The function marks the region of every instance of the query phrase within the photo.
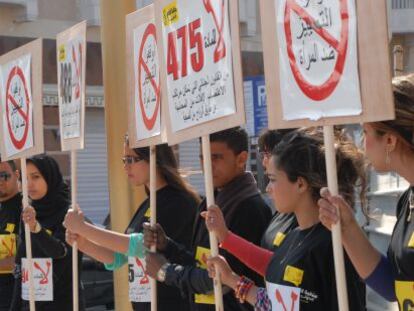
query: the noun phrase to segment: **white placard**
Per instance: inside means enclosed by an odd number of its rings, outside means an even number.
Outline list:
[[[35,301],[53,301],[53,262],[51,258],[32,258],[33,270],[33,280]],[[28,301],[29,299],[29,294],[28,267],[29,267],[27,258],[22,258],[22,291],[21,295],[22,299]]]
[[[80,35],[73,39],[59,46],[58,57],[58,76],[59,100],[60,110],[59,108],[61,126],[60,126],[62,138],[64,139],[77,138],[81,136],[81,130],[82,96],[83,92],[82,88],[84,87],[83,66],[84,58],[83,60],[82,56],[84,38]]]
[[[296,287],[292,287],[281,285],[270,283],[267,282],[266,287],[267,285],[267,293],[272,305],[272,310],[300,311],[300,297],[301,289]]]
[[[146,265],[145,260],[142,260],[136,257],[128,257],[129,277],[129,297],[130,301],[135,302],[151,302],[151,289],[150,280],[149,276],[145,273]]]
[[[18,153],[33,147],[33,106],[31,84],[31,55],[27,54],[17,59],[2,66],[1,67],[1,89],[0,93],[3,129],[4,136],[6,157],[12,156]]]
[[[214,1],[210,0],[198,0],[190,1],[178,0],[172,2],[163,8],[162,36],[164,49],[164,59],[167,77],[168,102],[172,131],[175,132],[225,116],[235,114],[236,108],[233,79],[232,56],[232,45],[230,36],[229,19],[229,0]]]
[[[134,88],[136,112],[136,126],[137,140],[141,140],[160,135],[161,128],[160,117],[160,105],[161,101],[160,86],[160,78],[157,47],[155,20],[153,19],[148,23],[143,24],[133,30],[134,44]]]
[[[355,0],[274,0],[277,17],[277,37],[279,44],[280,82],[283,116],[283,120],[291,120],[304,119],[317,120],[323,117],[350,116],[360,115],[362,111],[358,69],[357,36]]]

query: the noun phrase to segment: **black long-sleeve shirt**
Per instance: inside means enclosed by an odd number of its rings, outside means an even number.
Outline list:
[[[17,240],[20,224],[20,218],[22,207],[22,195],[19,193],[12,198],[6,201],[0,203],[0,261],[12,257],[16,255]],[[0,311],[6,311],[9,309],[14,285],[14,279],[12,271],[0,271]]]
[[[189,297],[191,304],[191,310],[197,311],[214,310],[214,299],[211,295],[213,292],[213,282],[205,268],[205,261],[206,257],[209,252],[209,243],[208,232],[203,218],[198,215],[194,228],[192,248],[191,252],[185,250],[185,248],[170,240],[164,255],[172,262],[180,261],[185,263],[185,265],[172,264],[168,269],[166,275],[166,284],[178,287],[184,295]],[[271,211],[259,193],[246,199],[227,211],[228,215],[224,212],[226,223],[229,229],[236,234],[258,245],[271,217]],[[256,273],[249,269],[236,258],[223,250],[220,250],[220,254],[224,256],[232,268],[236,273],[244,275],[255,281],[258,284],[263,284],[263,279]],[[233,292],[226,288],[223,288],[223,301],[225,310],[253,310],[248,304],[240,304],[235,297]],[[199,214],[206,209],[205,201],[199,208]]]
[[[186,247],[190,247],[192,226],[197,210],[197,203],[194,198],[185,193],[176,190],[169,185],[157,191],[156,195],[157,203],[157,221],[163,228],[167,235],[183,244]],[[157,282],[158,308],[159,311],[168,311],[172,310],[183,311],[187,311],[189,307],[188,301],[182,298],[178,289],[166,285],[162,283]],[[149,213],[150,203],[147,198],[138,209],[127,229],[125,233],[143,232],[143,222],[149,222]],[[132,304],[134,311],[151,311],[151,303],[139,303],[133,302]]]

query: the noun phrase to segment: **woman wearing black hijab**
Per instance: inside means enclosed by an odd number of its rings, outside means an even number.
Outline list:
[[[54,159],[46,155],[41,155],[27,159],[27,170],[28,192],[31,202],[31,206],[25,207],[22,213],[22,221],[30,226],[33,258],[51,258],[53,267],[53,301],[36,302],[36,311],[69,311],[73,310],[72,301],[72,250],[65,242],[65,228],[61,225],[70,206],[70,192],[64,181],[57,163]],[[21,230],[16,262],[15,276],[16,282],[11,311],[29,310],[29,303],[21,299],[21,281],[22,277],[21,268],[22,258],[26,257],[26,251],[24,237],[24,230]],[[80,310],[84,310],[82,291],[80,290]],[[81,258],[79,255],[79,268]]]

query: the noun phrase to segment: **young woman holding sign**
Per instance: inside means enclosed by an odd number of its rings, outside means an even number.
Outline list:
[[[72,311],[72,258],[71,249],[65,242],[65,230],[62,224],[66,213],[70,206],[70,192],[64,181],[57,162],[52,158],[46,155],[40,155],[27,159],[27,169],[28,193],[31,200],[31,206],[25,207],[22,213],[22,219],[24,223],[29,225],[31,233],[34,274],[43,276],[41,280],[43,295],[35,300],[43,300],[48,293],[52,294],[51,301],[36,301],[36,310],[43,311]],[[11,309],[13,311],[29,310],[29,302],[21,300],[22,290],[22,281],[26,283],[26,275],[22,266],[22,260],[26,255],[23,230],[21,229],[20,240],[16,257],[15,277],[16,281]],[[79,286],[80,292],[80,305],[79,310],[84,310],[81,286]],[[79,264],[82,256],[78,256]]]
[[[339,220],[335,207],[339,208],[340,213],[344,248],[360,276],[365,280],[367,284],[389,301],[398,300],[400,310],[409,310],[414,307],[414,153],[414,75],[398,77],[393,80],[396,116],[395,120],[364,124],[365,144],[365,152],[373,167],[379,172],[395,172],[402,176],[410,183],[410,187],[403,193],[396,207],[397,222],[394,228],[387,256],[382,256],[371,244],[357,223],[349,205],[341,196],[331,196],[326,188],[322,190],[322,198],[319,203],[320,209],[320,218],[323,224],[329,228]]]
[[[141,205],[133,217],[126,231],[122,234],[98,228],[85,222],[82,213],[78,213],[72,210],[68,212],[64,224],[68,230],[67,240],[70,244],[76,240],[81,251],[104,263],[107,269],[114,270],[119,268],[128,262],[130,270],[130,298],[134,310],[145,311],[151,308],[149,301],[150,296],[148,276],[143,275],[144,260],[138,260],[144,258],[144,247],[142,241],[143,224],[150,221],[149,197]],[[157,207],[157,220],[169,235],[187,246],[191,244],[192,226],[200,198],[182,178],[179,173],[177,163],[172,149],[165,144],[156,146],[157,170],[156,193]],[[135,186],[145,185],[147,192],[149,188],[149,148],[139,148],[133,149],[129,148],[128,138],[126,138],[123,162],[125,170],[131,183]],[[176,311],[188,310],[188,302],[180,297],[180,292],[175,288],[170,287],[158,282],[158,311],[170,311],[173,305]],[[136,276],[143,278],[137,280]]]
[[[283,237],[298,225],[294,213],[279,213],[276,207],[276,211],[261,240],[261,247],[272,250],[277,247]],[[262,164],[266,174],[272,154],[273,148],[282,140],[283,136],[292,131],[292,128],[287,130],[267,130],[261,134],[258,140],[259,153]]]
[[[321,135],[312,135],[297,131],[285,136],[273,151],[268,168],[269,183],[267,189],[280,213],[294,213],[298,222],[298,228],[294,229],[281,238],[280,243],[274,248],[274,252],[258,247],[231,233],[226,227],[219,208],[212,206],[204,215],[207,227],[216,234],[221,243],[221,247],[236,256],[250,267],[265,277],[268,289],[256,287],[251,280],[234,274],[224,259],[220,257],[209,259],[209,270],[212,277],[215,273],[214,264],[220,273],[222,282],[235,290],[235,295],[242,301],[246,301],[255,306],[256,310],[313,310],[338,310],[331,234],[318,220],[318,207],[319,191],[326,183],[325,152]],[[354,201],[354,187],[359,179],[363,179],[364,173],[362,156],[353,144],[342,140],[337,142],[338,177],[340,191],[352,205]],[[359,278],[350,261],[346,259],[346,271],[350,310],[365,310],[365,287]]]

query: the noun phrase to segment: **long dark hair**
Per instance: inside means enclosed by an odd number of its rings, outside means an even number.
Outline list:
[[[172,148],[166,144],[161,144],[156,146],[156,162],[157,170],[165,180],[168,185],[173,188],[179,191],[186,193],[191,197],[199,204],[201,200],[200,197],[191,185],[185,181],[178,171],[178,164]],[[149,163],[150,155],[150,147],[143,147],[141,148],[133,148],[133,151],[140,157]],[[125,136],[125,143],[129,148],[129,139],[127,133]],[[148,195],[148,189],[146,189],[147,193]]]
[[[316,129],[303,129],[295,131],[285,135],[281,142],[273,149],[272,155],[274,155],[276,167],[284,171],[291,182],[295,182],[300,177],[304,178],[309,185],[313,199],[315,203],[320,199],[320,189],[327,186],[327,182],[324,141],[322,131]],[[335,146],[339,192],[351,206],[355,206],[355,187],[359,185],[361,203],[364,207],[364,202],[366,186],[365,167],[363,153],[341,132],[337,131]]]
[[[295,129],[286,129],[274,130],[266,129],[268,130],[263,131],[259,137],[258,139],[258,143],[259,151],[266,152],[271,152],[276,145],[282,140],[283,136],[294,130]]]

